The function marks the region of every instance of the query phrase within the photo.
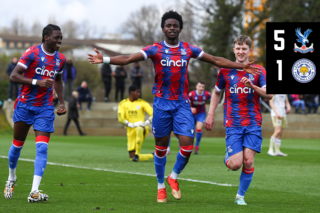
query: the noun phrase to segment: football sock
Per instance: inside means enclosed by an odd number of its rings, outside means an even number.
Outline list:
[[[142,161],[140,162],[144,161],[148,161],[149,159],[153,159],[153,154],[139,154],[139,162]]]
[[[158,189],[160,189],[165,188],[165,184],[163,183],[158,183]]]
[[[141,127],[136,127],[136,147],[135,154],[138,155],[139,155],[141,150],[144,137],[144,129]]]
[[[272,137],[270,138],[269,151],[273,151],[273,148],[275,143],[274,143],[276,138]]]
[[[252,180],[254,169],[254,167],[250,168],[252,169],[246,169],[243,165],[242,170],[240,177],[240,182],[239,186],[238,195],[243,196],[244,196],[249,187]]]
[[[177,179],[179,174],[180,174],[185,167],[188,162],[193,149],[193,145],[188,145],[190,146],[181,146],[181,148],[177,155],[177,159],[172,172],[171,174],[171,178],[173,179]],[[176,178],[173,178],[174,177]]]
[[[195,145],[197,150],[197,147],[199,147],[203,132],[202,133],[202,129],[197,129],[196,132],[197,132],[196,135],[196,144]]]
[[[42,135],[36,137],[36,156],[34,164],[35,171],[34,169],[34,175],[37,175],[42,177],[47,163],[47,157],[48,143],[50,138],[46,136],[42,136]]]
[[[275,153],[276,153],[280,152],[281,140],[282,139],[279,139],[275,138]]]
[[[162,187],[161,183],[162,184],[164,185],[164,181],[165,169],[166,160],[167,146],[159,146],[155,145],[156,149],[154,155],[154,159],[156,175],[157,175],[158,186],[159,188],[159,183]],[[164,186],[163,188],[165,188]]]
[[[13,139],[13,142],[9,150],[8,156],[9,162],[9,175],[8,180],[13,181],[17,180],[16,179],[15,174],[18,160],[20,156],[20,153],[23,147],[24,143],[24,141],[20,141]]]
[[[42,178],[42,176],[34,175],[33,180],[33,182],[31,192],[37,190],[39,190],[39,186]]]
[[[225,165],[230,169],[229,162],[229,157],[228,152],[226,152],[224,160]]]

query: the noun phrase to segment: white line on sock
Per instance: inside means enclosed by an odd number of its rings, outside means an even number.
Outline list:
[[[154,177],[157,175],[153,174],[147,174],[135,172],[123,171],[113,170],[109,169],[95,168],[85,167],[73,165],[50,162],[47,162],[47,165],[53,165],[67,167],[75,168],[92,170],[119,173],[133,174],[135,175],[150,176]],[[192,182],[203,183],[214,185],[223,186],[236,186],[238,185],[226,184],[219,183],[208,181],[196,180],[185,178],[179,178],[179,180],[183,180]],[[20,161],[33,162],[35,161],[31,159],[19,158]],[[8,159],[8,156],[0,156],[0,158],[3,158]]]

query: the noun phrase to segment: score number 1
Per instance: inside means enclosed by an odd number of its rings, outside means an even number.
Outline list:
[[[280,45],[274,44],[274,48],[276,51],[280,51],[284,50],[285,46],[284,43],[285,45],[284,40],[285,42],[284,38],[278,37],[279,34],[283,34],[286,32],[283,30],[274,30],[274,39],[275,41],[279,41],[280,43]],[[282,81],[282,60],[278,60],[276,61],[278,65],[278,81]]]

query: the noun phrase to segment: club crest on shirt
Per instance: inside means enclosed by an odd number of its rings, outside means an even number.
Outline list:
[[[167,49],[164,51],[167,53],[170,51]]]
[[[254,80],[254,78],[252,74],[249,74],[249,80],[252,81]]]
[[[187,54],[186,49],[181,49],[181,55],[186,55]]]
[[[233,80],[234,79],[234,75],[231,75],[231,79]]]
[[[307,29],[304,33],[303,35],[301,32],[301,28],[298,28],[294,31],[296,32],[296,36],[298,37],[297,41],[303,45],[300,47],[299,48],[295,42],[294,47],[294,52],[299,52],[303,54],[310,52],[312,53],[314,51],[313,44],[313,42],[308,48],[306,44],[307,43],[309,43],[308,37],[309,35],[312,31],[311,29]]]
[[[41,60],[44,61],[44,57],[41,57]]]
[[[139,105],[135,108],[137,108],[138,111],[141,107]]]
[[[60,63],[59,59],[56,59],[56,66],[59,66],[60,64]]]

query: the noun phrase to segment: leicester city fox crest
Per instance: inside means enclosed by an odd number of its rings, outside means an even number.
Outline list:
[[[295,42],[294,47],[294,52],[299,52],[304,54],[310,52],[312,53],[314,51],[313,44],[313,42],[308,48],[306,44],[307,43],[309,43],[308,37],[309,35],[312,31],[311,29],[307,29],[304,33],[303,35],[301,32],[301,28],[299,28],[295,30],[296,34],[297,38],[298,37],[297,41],[303,45],[300,48]]]

